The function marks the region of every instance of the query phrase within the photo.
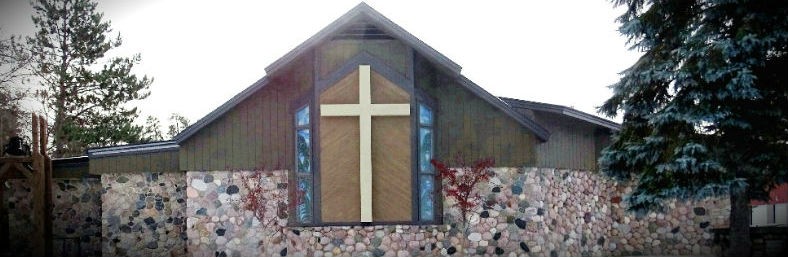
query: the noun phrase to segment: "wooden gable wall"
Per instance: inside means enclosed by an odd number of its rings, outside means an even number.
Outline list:
[[[460,85],[455,79],[447,77],[440,72],[431,64],[416,54],[415,63],[415,86],[437,102],[436,119],[435,159],[452,162],[457,154],[463,155],[467,161],[472,161],[480,158],[489,157],[495,158],[495,166],[516,167],[535,164],[535,144],[537,140],[532,132],[525,128],[493,106]]]
[[[317,53],[318,59],[317,63],[320,77],[324,78],[341,67],[349,60],[360,53],[365,52],[381,60],[386,64],[407,78],[412,80],[412,49],[400,41],[391,39],[369,39],[365,40],[347,39],[337,39],[335,40],[330,40],[320,45],[317,49]]]
[[[189,171],[230,170],[259,170],[292,169],[293,164],[294,140],[293,111],[299,106],[293,106],[297,100],[310,93],[313,85],[313,59],[310,53],[295,60],[286,71],[272,78],[269,84],[202,129],[194,135],[181,143],[180,150],[180,169]]]

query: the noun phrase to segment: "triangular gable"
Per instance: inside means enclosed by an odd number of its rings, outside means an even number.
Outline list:
[[[352,31],[374,32],[373,35],[381,37],[391,36],[405,43],[430,61],[437,64],[438,68],[452,76],[463,86],[516,121],[520,124],[534,133],[539,140],[546,141],[549,137],[549,132],[531,119],[519,114],[504,102],[499,99],[460,74],[461,67],[396,24],[363,2],[358,5],[313,36],[270,65],[266,69],[267,74],[274,74],[302,55],[322,42],[336,36],[352,36]],[[182,142],[244,100],[250,95],[265,86],[268,80],[264,77],[177,135],[174,140],[178,142]]]
[[[451,60],[402,28],[366,4],[362,2],[342,16],[317,33],[274,62],[265,69],[268,74],[272,74],[284,67],[295,59],[314,47],[335,35],[343,32],[355,25],[357,20],[365,20],[381,31],[393,37],[402,41],[424,56],[432,62],[438,64],[442,70],[453,76],[459,76],[460,72],[462,68]]]
[[[465,77],[460,75],[461,67],[390,20],[366,4],[362,2],[342,16],[273,63],[266,68],[267,75],[257,81],[187,128],[165,144],[169,147],[175,148],[205,127],[228,112],[255,93],[268,85],[271,81],[271,76],[286,67],[300,56],[306,53],[323,42],[338,37],[369,37],[392,38],[402,41],[455,80],[461,85],[477,96],[498,109],[534,134],[540,141],[546,141],[549,137],[549,132],[533,120],[518,113],[505,102],[494,96]],[[140,146],[130,147],[113,147],[88,150],[89,155],[101,155],[105,154],[114,155],[122,155],[150,151],[148,143]]]

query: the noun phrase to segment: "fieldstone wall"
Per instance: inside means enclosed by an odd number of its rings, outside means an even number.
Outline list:
[[[53,237],[53,255],[58,256],[101,256],[101,204],[102,188],[99,178],[84,178],[82,179],[53,179]]]
[[[155,173],[147,172],[130,174],[104,174],[101,178],[101,183],[104,188],[104,193],[102,197],[102,252],[103,256],[187,256],[185,245],[187,239],[185,227],[185,219],[186,201],[185,197],[186,185],[184,173]]]
[[[9,241],[9,245],[14,254],[23,255],[28,255],[32,254],[31,244],[28,235],[32,233],[33,221],[31,220],[32,206],[31,197],[32,199],[30,184],[24,179],[11,179],[6,182],[6,185],[0,185],[1,186],[7,186],[4,190],[4,195],[3,203],[6,207],[8,211]]]
[[[648,213],[641,218],[627,212],[621,198],[632,189],[629,185],[618,183],[596,173],[585,171],[528,168],[522,169],[496,168],[496,176],[488,185],[479,187],[480,192],[486,192],[491,208],[481,211],[474,229],[483,235],[491,228],[506,229],[502,235],[520,243],[521,249],[538,256],[608,256],[652,254],[691,255],[712,254],[713,238],[712,227],[726,226],[729,209],[727,199],[711,199],[695,203],[669,203],[671,210],[664,214]],[[478,236],[470,235],[472,248],[484,245],[483,239],[477,240]],[[509,245],[506,249],[516,249]]]
[[[239,171],[193,172],[189,171],[186,175],[188,186],[186,190],[187,200],[187,219],[186,226],[188,238],[188,251],[193,256],[267,256],[278,255],[286,247],[283,242],[282,229],[286,227],[286,217],[282,212],[276,213],[279,208],[278,201],[269,201],[264,205],[266,210],[265,217],[269,217],[261,223],[252,212],[244,209],[241,197],[248,193],[243,181],[255,183],[250,177],[255,173],[251,171]],[[287,171],[268,171],[261,173],[260,183],[266,199],[287,201]]]
[[[52,185],[53,201],[53,252],[55,256],[101,256],[101,197],[102,189],[99,179],[95,178],[71,179],[55,178]],[[22,256],[31,254],[32,250],[28,236],[33,226],[30,214],[32,209],[30,187],[25,179],[13,179],[8,181],[3,201],[9,213],[9,242],[13,253]]]
[[[241,198],[247,193],[241,182],[250,172],[187,172],[187,229],[189,253],[195,256],[251,256],[255,255],[306,256],[420,256],[447,255],[522,256],[610,256],[652,254],[694,255],[714,253],[711,228],[726,225],[729,208],[727,199],[711,199],[695,203],[670,203],[671,211],[665,214],[649,213],[640,218],[626,212],[620,198],[632,189],[627,185],[619,184],[593,172],[536,168],[495,168],[496,177],[477,188],[486,200],[483,208],[479,208],[472,217],[468,235],[449,225],[410,226],[406,225],[337,227],[286,227],[287,216],[277,212],[276,200],[267,203],[267,217],[275,217],[273,223],[261,224],[252,213],[243,209]],[[261,184],[268,199],[286,200],[286,171],[266,172]],[[446,225],[458,217],[458,210],[450,208],[452,202],[448,199],[444,203]]]

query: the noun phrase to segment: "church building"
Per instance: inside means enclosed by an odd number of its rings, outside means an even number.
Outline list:
[[[128,256],[425,256],[444,255],[531,256],[600,256],[638,254],[711,254],[710,228],[726,222],[727,215],[705,208],[728,202],[676,203],[673,213],[638,219],[620,203],[629,186],[612,181],[597,173],[596,159],[621,126],[614,122],[564,106],[494,96],[462,74],[460,66],[363,2],[268,66],[264,76],[169,141],[89,149],[86,157],[69,161],[69,174],[84,172],[93,179],[83,183],[72,178],[58,193],[69,199],[68,185],[100,192],[100,207],[91,220],[99,219],[95,234],[87,235],[79,255]],[[470,215],[468,231],[458,231],[456,202],[442,193],[443,184],[430,160],[452,163],[457,155],[468,161],[484,158],[494,158],[493,177],[475,190],[485,202]],[[248,195],[256,192],[262,198],[260,215],[248,209]]]

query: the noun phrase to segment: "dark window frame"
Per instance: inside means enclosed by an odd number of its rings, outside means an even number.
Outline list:
[[[289,172],[288,181],[290,186],[288,188],[288,198],[297,196],[296,191],[298,188],[298,180],[303,179],[308,180],[312,191],[312,200],[310,206],[311,220],[304,222],[300,221],[297,217],[297,204],[293,204],[288,207],[288,226],[310,226],[314,224],[316,220],[315,216],[316,202],[315,178],[314,135],[314,121],[313,112],[314,110],[310,95],[299,98],[292,102],[291,101],[289,114],[292,119],[293,133],[293,169]],[[298,172],[298,131],[303,129],[308,129],[310,144],[309,150],[310,162],[310,172]],[[309,119],[307,125],[298,125],[297,114],[300,111],[305,109],[309,110],[308,117]],[[295,199],[288,199],[291,201]]]
[[[420,168],[421,164],[419,155],[420,151],[419,137],[421,128],[426,127],[431,128],[432,138],[431,146],[433,160],[437,154],[437,134],[439,130],[437,119],[439,112],[437,101],[425,92],[419,89],[415,89],[412,100],[412,125],[413,163],[412,170],[413,174],[412,178],[413,206],[413,220],[411,224],[422,225],[438,225],[443,224],[443,213],[442,184],[437,175],[437,171],[433,169],[431,173],[423,173]],[[422,175],[432,175],[433,183],[433,215],[432,220],[426,220],[421,217],[420,190],[420,182]],[[426,106],[432,113],[431,125],[427,126],[420,125],[420,105]]]

